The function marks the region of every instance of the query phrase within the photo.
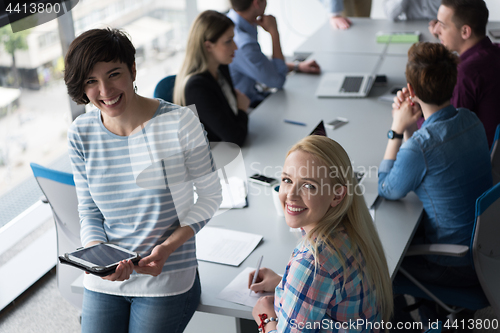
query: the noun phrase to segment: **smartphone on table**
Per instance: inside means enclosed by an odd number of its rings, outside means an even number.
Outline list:
[[[337,118],[327,123],[326,126],[333,129],[337,129],[342,126],[348,123],[348,120],[345,118],[337,117]]]
[[[270,186],[273,184],[278,182],[278,180],[274,178],[265,176],[260,174],[255,174],[249,177],[249,181],[260,184],[266,186]]]

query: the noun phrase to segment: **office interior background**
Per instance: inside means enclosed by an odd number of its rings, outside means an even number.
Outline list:
[[[40,201],[41,193],[29,167],[30,162],[69,171],[69,161],[67,157],[66,131],[73,118],[70,103],[62,77],[63,58],[57,20],[54,20],[32,29],[24,35],[25,47],[14,52],[17,76],[12,69],[12,55],[5,50],[0,29],[0,332],[45,332],[59,327],[62,332],[79,332],[78,311],[58,295],[53,268],[55,264],[55,231],[50,208]],[[183,59],[186,40],[190,24],[199,12],[210,8],[224,12],[229,9],[229,0],[80,0],[72,12],[75,35],[92,28],[110,26],[122,28],[130,34],[137,51],[137,85],[141,95],[152,96],[156,83],[165,76],[177,73]],[[283,51],[286,57],[292,57],[295,49],[328,20],[328,13],[318,0],[268,0],[267,12],[277,17]],[[186,331],[191,332],[210,332],[210,327],[217,331],[216,327],[234,327],[234,318],[197,313]],[[500,21],[500,1],[486,0],[492,21]],[[269,35],[259,27],[259,37],[264,54],[271,54],[271,40]],[[383,0],[372,0],[372,18],[384,19]],[[206,325],[207,319],[215,325]],[[37,292],[42,285],[43,292]]]

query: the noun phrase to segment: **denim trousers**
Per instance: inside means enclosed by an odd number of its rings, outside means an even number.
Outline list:
[[[152,333],[159,332],[178,333],[183,332],[199,304],[201,289],[199,277],[197,273],[194,283],[190,290],[180,295],[161,297],[134,297],[118,296],[95,292],[84,289],[82,312],[82,333],[117,333],[124,332],[136,333],[143,332]]]

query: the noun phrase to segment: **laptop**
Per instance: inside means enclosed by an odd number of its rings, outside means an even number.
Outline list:
[[[316,91],[316,97],[346,97],[355,98],[366,97],[370,91],[375,80],[375,75],[363,73],[334,73],[331,72],[323,74],[320,82]]]
[[[309,135],[318,135],[327,137],[326,131],[323,120],[322,119],[315,128]]]

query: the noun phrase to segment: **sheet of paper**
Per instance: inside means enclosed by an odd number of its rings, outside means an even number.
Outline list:
[[[252,252],[264,236],[255,234],[230,230],[221,228],[211,227],[204,227],[196,236],[196,255],[199,260],[207,261],[235,266],[239,266]]]
[[[256,303],[260,297],[270,295],[274,295],[274,293],[259,293],[257,294],[252,291],[249,295],[250,291],[248,288],[248,275],[256,268],[247,267],[228,285],[221,291],[217,297],[220,299],[244,305],[251,307],[254,307]]]
[[[245,181],[237,177],[228,177],[228,185],[221,177],[222,192],[222,196],[223,200],[220,206],[220,209],[243,208],[247,205],[246,196],[247,198],[247,192],[245,184]]]
[[[228,183],[225,182],[220,169],[219,170],[219,177],[221,181],[222,193],[223,200],[218,210],[214,215],[215,216],[219,215],[231,209],[236,208],[244,208],[248,206],[247,200],[247,187],[245,181],[238,177],[228,177]],[[198,196],[195,190],[194,195],[194,201],[196,203]]]

